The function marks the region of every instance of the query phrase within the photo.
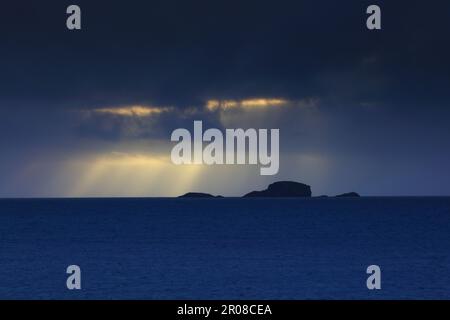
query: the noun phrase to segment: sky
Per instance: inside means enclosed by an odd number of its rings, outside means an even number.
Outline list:
[[[446,1],[371,1],[359,0],[337,1],[285,1],[218,0],[160,1],[18,1],[3,1],[0,10],[0,197],[68,197],[175,196],[192,191],[234,196],[265,188],[270,183],[281,180],[299,181],[312,186],[313,195],[334,194],[353,191],[369,196],[426,195],[450,195],[450,40],[450,3]],[[193,120],[202,120],[205,128],[280,128],[280,170],[276,176],[261,176],[257,165],[214,166],[198,165],[176,166],[170,161],[171,133],[178,128],[193,130]],[[373,3],[382,9],[382,30],[369,31],[366,27],[366,8]],[[70,31],[66,28],[66,7],[78,4],[82,12],[82,30]]]

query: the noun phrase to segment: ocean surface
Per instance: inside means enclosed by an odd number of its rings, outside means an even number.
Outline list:
[[[277,199],[78,199],[0,200],[0,299],[450,299],[450,198],[431,198]],[[69,291],[66,287],[66,268],[70,265],[80,265],[82,290]],[[382,290],[369,291],[366,286],[368,265],[380,265]]]

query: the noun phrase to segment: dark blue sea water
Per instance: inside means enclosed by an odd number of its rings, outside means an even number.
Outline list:
[[[0,298],[65,299],[307,299],[450,299],[450,198],[383,198],[331,199],[70,199],[48,200],[0,200]],[[73,264],[80,265],[82,272],[82,291],[69,291],[66,287],[66,267]],[[382,272],[382,290],[369,291],[366,286],[366,267],[373,264],[380,265]]]

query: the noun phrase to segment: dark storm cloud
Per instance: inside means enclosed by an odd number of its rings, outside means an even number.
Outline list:
[[[370,33],[365,27],[365,9],[369,1],[316,1],[154,1],[132,1],[126,4],[108,1],[79,1],[83,15],[83,31],[71,32],[65,29],[65,9],[69,1],[3,4],[1,20],[2,36],[2,72],[1,95],[3,99],[38,99],[53,105],[61,101],[74,107],[96,107],[103,104],[146,103],[180,105],[198,104],[211,97],[239,98],[249,96],[262,96],[282,95],[291,98],[302,98],[306,96],[338,96],[350,103],[356,100],[425,100],[431,91],[437,98],[447,98],[446,92],[449,46],[445,39],[449,29],[447,15],[449,5],[440,0],[428,5],[401,1],[378,2],[383,6],[383,31]],[[413,90],[415,97],[410,97]]]
[[[76,114],[78,118],[75,127],[77,133],[81,136],[98,138],[115,141],[131,139],[168,139],[175,128],[191,126],[194,120],[201,119],[206,126],[211,127],[222,127],[217,113],[208,112],[204,107],[186,108],[164,107],[132,106],[127,106],[122,108],[115,108],[84,110]],[[158,110],[156,114],[153,113],[141,115],[132,113],[134,108],[139,108],[144,110]],[[122,110],[126,114],[121,114]]]

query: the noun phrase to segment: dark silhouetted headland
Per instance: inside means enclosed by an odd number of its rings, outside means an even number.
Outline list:
[[[360,195],[358,193],[354,192],[349,192],[351,193],[346,193],[335,196],[339,198],[350,197],[360,197]]]
[[[290,181],[281,181],[270,184],[267,189],[260,191],[253,191],[244,195],[243,198],[297,198],[299,197],[304,198],[308,198],[312,197],[311,186],[302,183]],[[190,192],[178,197],[181,198],[223,198],[223,196],[216,196],[206,193]],[[360,197],[359,193],[353,192],[349,192],[351,193],[346,193],[334,196],[340,198],[351,198]],[[328,198],[328,195],[323,195],[316,198]]]
[[[254,197],[311,197],[312,194],[310,186],[302,183],[287,181],[283,181],[281,182],[277,182],[269,185],[267,189],[262,191],[253,191],[243,196],[247,198]]]
[[[221,196],[215,196],[210,194],[204,193],[203,193],[190,192],[178,197],[181,198],[224,198]]]

